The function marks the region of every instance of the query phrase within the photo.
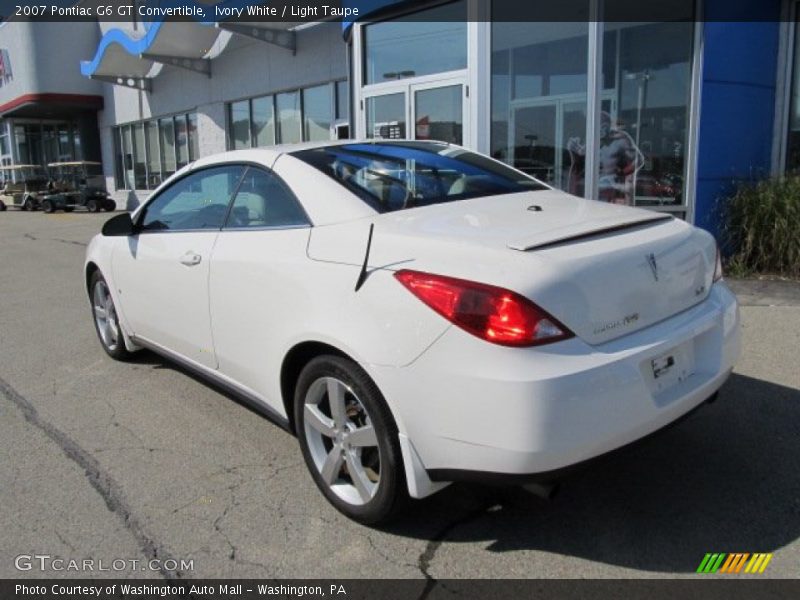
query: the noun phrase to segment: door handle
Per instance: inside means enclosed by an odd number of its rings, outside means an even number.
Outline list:
[[[201,255],[198,254],[192,251],[188,251],[179,259],[182,264],[188,266],[194,266],[200,263],[202,259]]]

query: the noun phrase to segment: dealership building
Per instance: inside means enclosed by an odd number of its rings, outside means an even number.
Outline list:
[[[670,0],[663,19],[629,22],[598,0],[568,0],[571,20],[540,22],[514,20],[517,0],[463,0],[432,2],[350,1],[361,9],[355,22],[271,23],[173,21],[53,23],[7,22],[0,27],[0,158],[4,164],[76,159],[102,160],[109,187],[120,207],[133,208],[167,177],[195,158],[226,150],[347,137],[438,139],[489,154],[570,193],[672,213],[711,230],[719,229],[718,202],[739,183],[800,167],[800,37],[796,33],[797,2],[785,0],[738,0],[744,20],[730,20],[731,0]]]

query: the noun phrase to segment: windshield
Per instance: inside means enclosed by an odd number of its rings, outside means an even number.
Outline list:
[[[514,193],[547,189],[545,185],[516,170],[478,154],[446,144],[411,142],[394,143],[357,143],[297,151],[291,154],[318,169],[355,193],[381,213],[483,196]]]

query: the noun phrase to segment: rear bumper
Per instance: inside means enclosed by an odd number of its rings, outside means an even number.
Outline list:
[[[705,401],[666,425],[655,431],[625,445],[577,463],[549,471],[530,473],[502,473],[453,469],[431,469],[425,471],[426,476],[433,482],[466,482],[496,485],[523,485],[531,483],[542,483],[553,484],[580,471],[588,468],[598,463],[624,453],[671,429],[685,420],[708,404],[715,402],[718,396],[718,391]]]
[[[413,364],[403,368],[369,367],[397,417],[400,429],[413,446],[426,478],[446,481],[465,478],[490,480],[502,475],[546,479],[563,469],[623,447],[662,428],[696,408],[715,393],[727,379],[740,352],[739,312],[735,298],[724,283],[717,283],[704,302],[654,326],[598,346],[590,346],[578,338],[531,349],[504,348],[486,343],[453,326]],[[652,361],[667,356],[675,357],[676,364],[667,375],[654,378]]]

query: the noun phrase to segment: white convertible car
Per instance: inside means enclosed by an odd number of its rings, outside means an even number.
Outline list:
[[[618,448],[662,428],[714,396],[733,368],[741,344],[737,301],[724,282],[713,236],[667,215],[576,198],[553,189],[504,164],[462,148],[435,142],[384,141],[333,143],[236,151],[195,161],[164,182],[139,209],[113,217],[87,248],[85,279],[97,332],[108,355],[123,360],[144,346],[242,396],[297,435],[310,472],[326,499],[347,516],[371,525],[387,519],[407,497],[422,498],[457,480],[554,481],[562,470]]]

